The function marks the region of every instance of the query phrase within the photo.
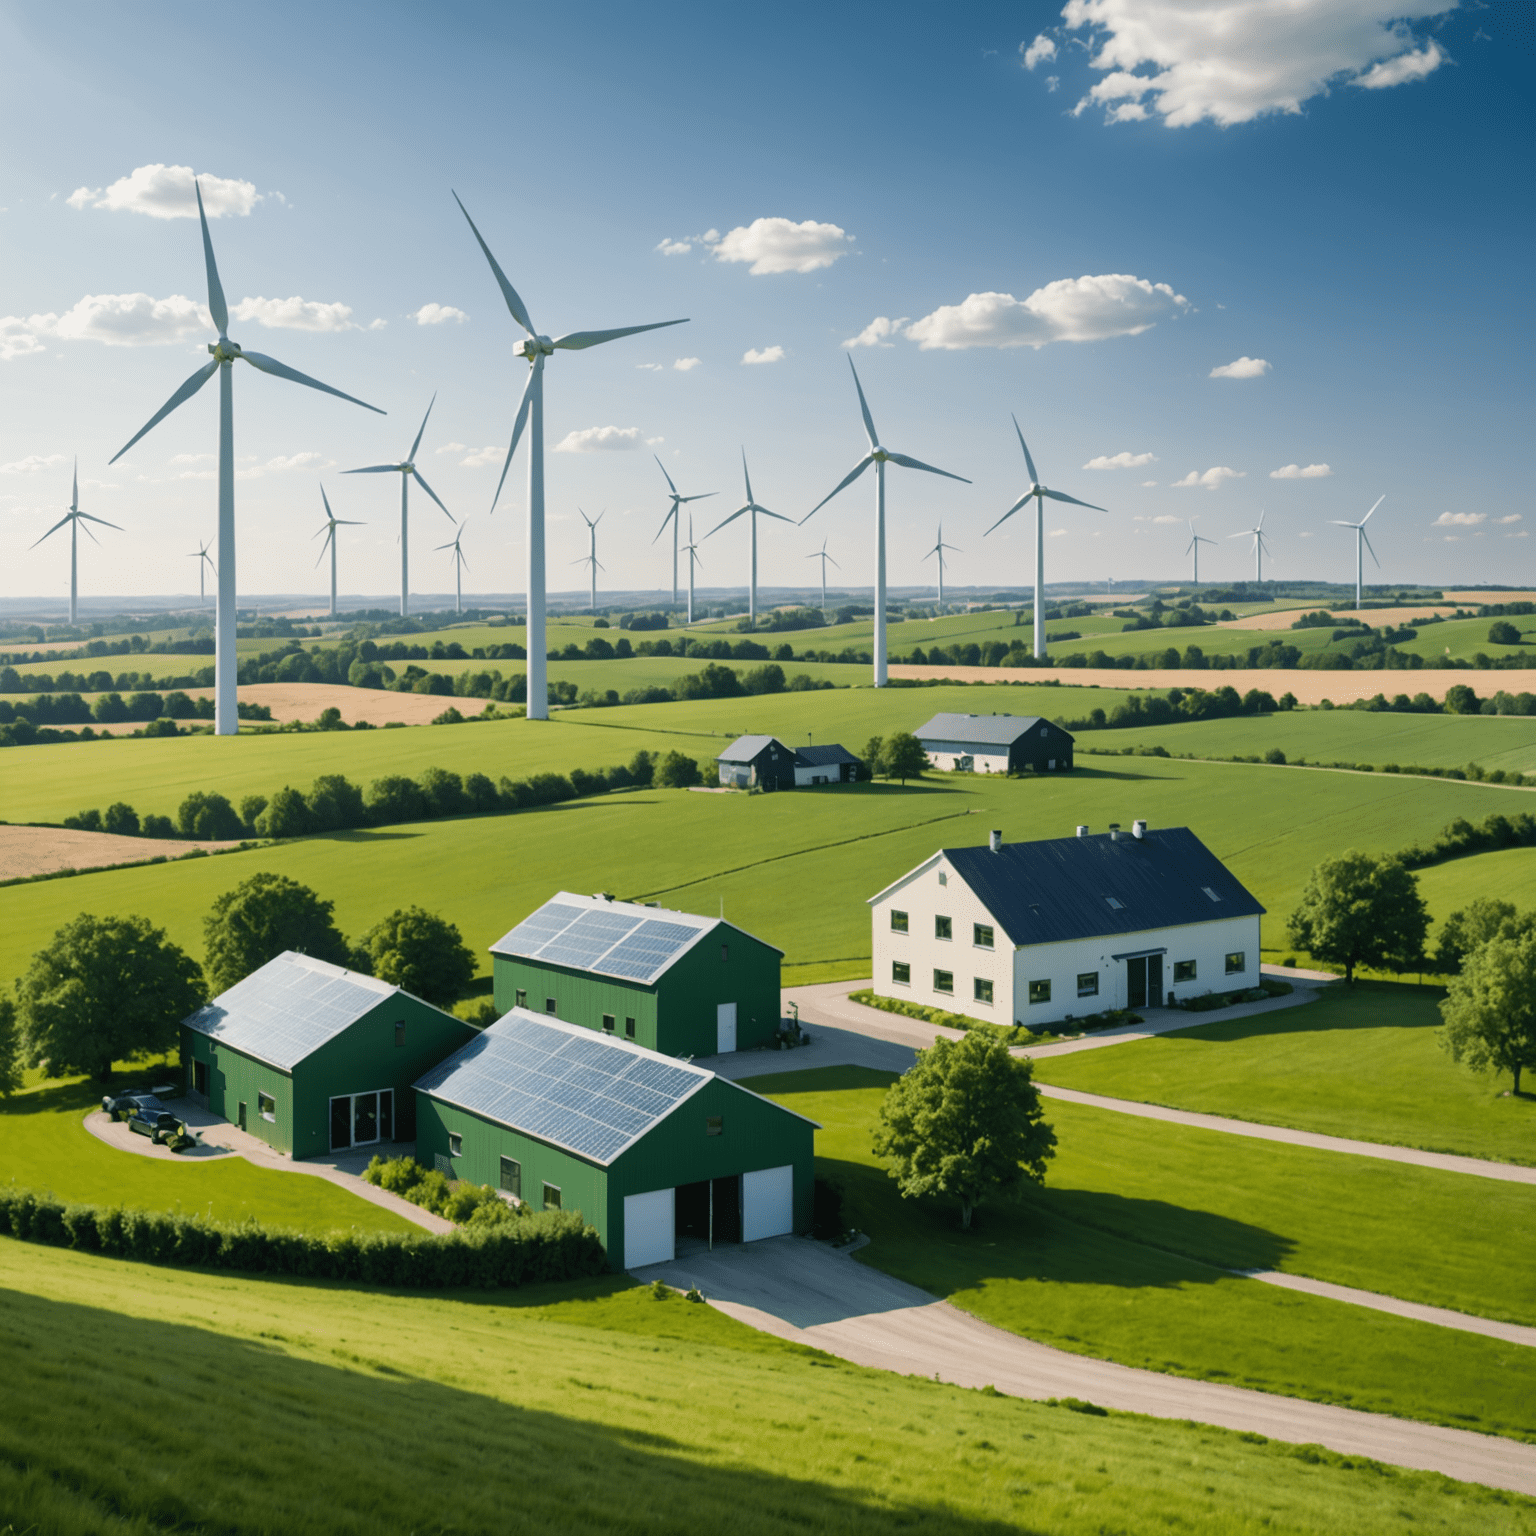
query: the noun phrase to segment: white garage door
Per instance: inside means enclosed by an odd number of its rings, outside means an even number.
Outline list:
[[[743,1178],[743,1242],[791,1233],[793,1229],[793,1166],[787,1166],[745,1174]]]
[[[624,1268],[631,1269],[673,1260],[674,1256],[674,1190],[670,1188],[624,1197]]]

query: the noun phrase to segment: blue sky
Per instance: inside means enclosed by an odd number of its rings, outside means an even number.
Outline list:
[[[1067,5],[710,6],[3,6],[5,160],[0,188],[0,521],[9,545],[0,596],[63,591],[63,536],[25,552],[68,501],[69,457],[80,454],[83,507],[125,527],[82,553],[83,592],[195,591],[194,548],[214,531],[216,395],[210,386],[109,469],[107,461],[207,354],[197,221],[184,217],[188,167],[214,189],[212,231],[239,341],[389,410],[387,420],[239,367],[235,375],[241,592],[319,591],[320,478],[339,516],[367,519],[343,544],[342,589],[383,594],[398,586],[395,481],[337,472],[405,454],[434,389],[439,399],[418,461],[466,529],[471,590],[521,590],[524,478],[521,450],[495,517],[486,516],[524,376],[514,325],[449,191],[460,195],[546,333],[689,316],[689,325],[554,359],[546,382],[550,588],[578,587],[586,534],[576,510],[607,511],[598,546],[612,586],[662,586],[670,560],[651,540],[665,507],[656,451],[684,491],[720,491],[697,508],[701,534],[739,503],[742,444],[760,502],[798,519],[855,463],[865,447],[846,359],[855,359],[885,444],[971,479],[970,486],[898,469],[889,478],[890,580],[915,583],[942,519],[955,584],[1024,584],[1033,578],[1027,517],[982,536],[1027,485],[1009,415],[1017,413],[1045,482],[1111,510],[1047,516],[1049,579],[1186,575],[1187,518],[1207,537],[1201,576],[1220,581],[1252,572],[1244,530],[1266,509],[1275,577],[1350,576],[1353,539],[1328,519],[1359,517],[1384,493],[1371,529],[1386,581],[1530,583],[1532,53],[1517,8],[1352,0],[1073,0]],[[798,529],[768,524],[760,542],[764,582],[807,582],[824,536],[846,582],[869,582],[873,484],[866,477]],[[413,497],[413,588],[447,591],[446,518]],[[740,521],[703,545],[703,583],[745,582],[746,537]]]

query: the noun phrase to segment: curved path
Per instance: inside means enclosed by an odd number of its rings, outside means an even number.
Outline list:
[[[1072,1396],[1122,1411],[1197,1421],[1289,1442],[1319,1444],[1339,1452],[1536,1496],[1536,1447],[1515,1441],[1241,1388],[1147,1371],[1060,1351],[991,1326],[943,1301],[810,1239],[787,1237],[693,1253],[632,1272],[643,1281],[659,1279],[682,1289],[696,1284],[717,1309],[761,1330],[862,1365],[978,1388],[989,1384],[1008,1395],[1037,1399]]]

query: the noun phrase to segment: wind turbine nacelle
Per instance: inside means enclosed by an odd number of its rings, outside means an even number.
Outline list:
[[[554,348],[552,341],[547,336],[539,335],[526,338],[519,344],[515,350],[521,353],[531,363],[536,356],[541,353],[547,356],[552,356]]]
[[[226,337],[221,337],[217,343],[208,345],[207,349],[211,356],[221,362],[230,362],[237,358],[241,355],[241,347]]]

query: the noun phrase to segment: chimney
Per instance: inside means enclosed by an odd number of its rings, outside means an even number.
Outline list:
[[[990,832],[989,839],[989,846],[991,851],[995,853],[1001,851],[1002,845],[1002,833],[1000,829],[994,829]]]
[[[1076,836],[1080,838],[1088,837],[1089,833],[1089,827],[1084,824],[1079,824],[1076,829]]]
[[[1121,824],[1112,822],[1109,826],[1110,837],[1112,842],[1118,842],[1120,838]]]
[[[1144,818],[1133,821],[1132,828],[1133,836],[1138,840],[1144,839],[1147,828],[1147,822]]]

